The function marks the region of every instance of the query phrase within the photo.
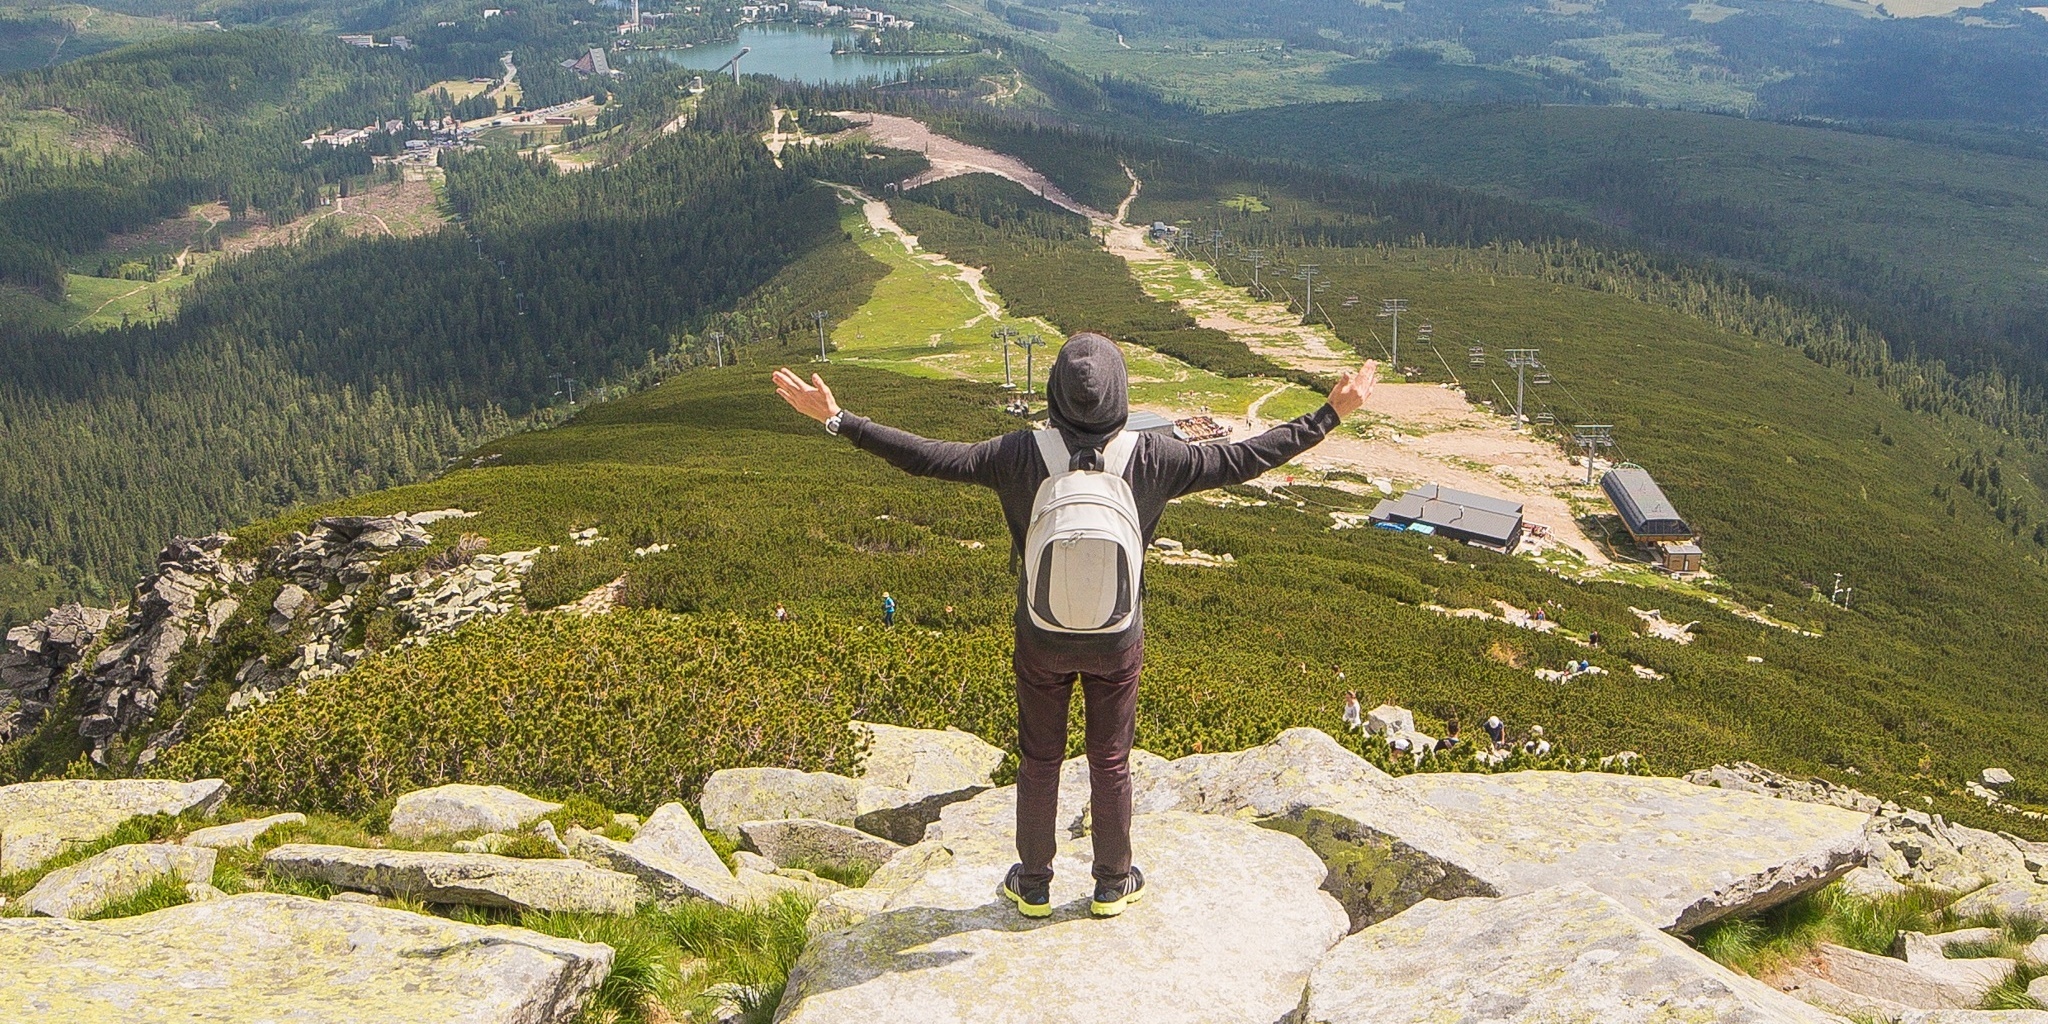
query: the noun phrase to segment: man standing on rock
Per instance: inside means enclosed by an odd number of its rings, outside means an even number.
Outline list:
[[[1050,430],[1020,430],[978,443],[936,442],[843,411],[820,376],[806,383],[785,367],[773,375],[778,394],[794,408],[910,474],[989,487],[998,495],[1011,536],[1012,562],[1020,572],[1014,656],[1021,760],[1017,785],[1017,848],[1020,859],[999,890],[1028,917],[1050,916],[1059,774],[1066,747],[1068,703],[1076,677],[1083,687],[1090,775],[1095,889],[1090,912],[1113,917],[1143,896],[1144,876],[1131,862],[1131,782],[1129,768],[1143,648],[1139,570],[1168,501],[1186,494],[1252,480],[1320,442],[1341,420],[1366,402],[1377,374],[1375,362],[1341,377],[1324,407],[1243,442],[1199,447],[1159,433],[1127,433],[1128,385],[1123,355],[1114,343],[1099,334],[1081,333],[1067,339],[1046,380]]]

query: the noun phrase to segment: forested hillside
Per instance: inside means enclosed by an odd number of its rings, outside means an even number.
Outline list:
[[[1,463],[0,551],[6,559],[74,567],[76,585],[103,598],[121,591],[149,553],[174,532],[203,532],[311,498],[389,485],[440,469],[453,454],[565,402],[574,377],[586,394],[625,373],[693,358],[682,343],[695,324],[731,305],[834,232],[830,195],[798,172],[779,170],[756,141],[710,129],[664,136],[617,169],[571,176],[508,154],[475,152],[448,161],[447,202],[465,225],[422,238],[357,241],[329,237],[233,259],[192,285],[175,320],[96,333],[86,344],[47,330],[10,330],[0,343],[12,371],[0,388],[10,458]],[[72,183],[16,192],[11,209],[26,231],[79,227],[46,213]],[[219,187],[220,182],[142,176],[114,196]],[[76,171],[167,169],[177,162],[145,156]],[[765,93],[746,101],[763,117]]]

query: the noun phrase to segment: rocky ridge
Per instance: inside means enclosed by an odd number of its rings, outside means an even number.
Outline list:
[[[218,1012],[243,979],[269,979],[262,1009],[281,1018],[430,1020],[438,999],[462,999],[476,1021],[568,1021],[609,967],[609,951],[506,928],[481,929],[355,901],[391,896],[426,902],[623,915],[644,904],[749,903],[793,891],[815,899],[810,944],[790,977],[778,1021],[1143,1022],[1618,1021],[1840,1022],[1843,1016],[1924,1024],[2024,1022],[1972,1009],[2023,964],[2048,960],[2048,940],[2014,955],[1961,957],[2004,934],[1996,929],[1900,934],[1889,955],[1826,945],[1769,984],[1725,969],[1688,946],[1687,934],[1718,917],[1749,915],[1841,879],[1880,894],[1908,884],[1961,896],[1957,907],[2048,919],[2048,893],[2034,845],[1749,765],[1713,766],[1684,780],[1587,772],[1387,775],[1325,734],[1298,728],[1250,750],[1167,759],[1134,751],[1135,842],[1149,897],[1111,921],[1090,918],[1086,762],[1064,765],[1053,917],[1027,921],[994,893],[1012,852],[1013,789],[991,785],[992,747],[967,734],[858,724],[870,738],[860,777],[729,769],[725,814],[742,815],[731,829],[750,849],[721,859],[682,804],[557,838],[563,859],[286,844],[262,858],[272,877],[317,881],[341,890],[332,902],[264,895],[225,896],[195,881],[189,905],[115,921],[0,920],[0,963],[56,948],[72,959],[5,974],[0,1011],[26,1021],[69,1020],[129,997],[95,980],[110,972],[182,986],[132,1020]],[[215,846],[241,844],[290,821],[259,819],[194,832],[184,847],[123,846],[47,876],[48,893],[9,912],[80,913],[152,878],[198,878]],[[217,783],[36,783],[0,788],[0,834],[11,838],[24,807],[40,822],[69,819],[68,842],[94,842],[123,818],[73,804],[165,809],[219,798]],[[405,795],[417,835],[466,836],[482,826],[554,834],[540,814],[559,805],[502,788],[452,785]],[[907,806],[943,800],[914,842],[894,842],[903,820],[856,814],[864,790],[892,791]],[[848,889],[804,869],[873,867],[866,884]],[[307,958],[304,976],[284,976],[281,958]],[[193,958],[200,947],[219,949],[202,976]],[[1117,999],[1099,998],[1103,974],[1117,978]]]

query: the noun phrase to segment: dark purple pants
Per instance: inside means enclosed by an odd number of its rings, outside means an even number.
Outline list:
[[[1075,653],[1044,649],[1020,637],[1012,660],[1016,677],[1021,761],[1017,780],[1016,841],[1024,882],[1050,879],[1058,838],[1055,833],[1060,769],[1066,753],[1067,721],[1073,684],[1078,677],[1084,691],[1085,744],[1091,775],[1091,831],[1095,861],[1093,873],[1098,880],[1120,881],[1130,872],[1132,797],[1129,756],[1133,743],[1139,679],[1143,658],[1142,640],[1119,652]]]

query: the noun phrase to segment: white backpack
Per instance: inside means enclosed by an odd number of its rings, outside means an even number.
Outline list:
[[[1100,470],[1069,470],[1070,455],[1058,430],[1038,430],[1036,441],[1050,476],[1036,492],[1025,542],[1024,563],[1026,604],[1032,623],[1046,631],[1081,634],[1118,633],[1134,623],[1139,601],[1144,549],[1141,521],[1132,491],[1123,476],[1139,440],[1134,432],[1123,430],[1104,446]]]

